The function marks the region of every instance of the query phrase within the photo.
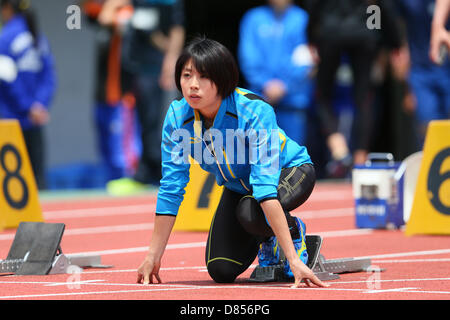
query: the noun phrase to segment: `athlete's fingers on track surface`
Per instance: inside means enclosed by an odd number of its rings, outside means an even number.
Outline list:
[[[328,287],[331,285],[327,284],[326,284],[319,279],[316,275],[313,275],[309,280],[317,286],[320,287]],[[310,286],[309,284],[308,286]]]
[[[314,275],[309,278],[305,278],[303,279],[307,287],[312,287],[312,283],[319,287],[328,287],[331,285],[326,284],[320,280],[317,276]],[[298,288],[300,287],[301,279],[295,281],[294,285],[291,286],[291,288]]]
[[[150,283],[154,284],[153,283],[153,275],[154,275],[159,284],[163,283],[162,282],[160,276],[159,278],[159,274],[155,273],[155,274],[152,274],[150,279]]]

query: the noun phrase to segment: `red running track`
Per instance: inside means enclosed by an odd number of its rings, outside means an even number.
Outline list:
[[[37,276],[24,276],[4,275],[0,277],[0,300],[202,300],[394,300],[412,300],[421,299],[446,300],[450,298],[450,236],[422,236],[406,237],[402,230],[372,230],[354,228],[354,203],[350,184],[319,183],[308,202],[293,213],[305,220],[308,234],[321,234],[324,238],[322,253],[328,259],[351,257],[371,257],[373,265],[387,269],[381,273],[357,273],[341,275],[339,280],[329,281],[330,288],[306,288],[291,289],[289,283],[275,283],[255,284],[248,281],[252,268],[246,271],[232,284],[218,284],[212,281],[205,269],[204,254],[207,232],[173,232],[163,259],[160,274],[164,283],[146,286],[136,283],[137,269],[146,253],[153,228],[155,193],[132,197],[69,197],[65,199],[47,197],[41,200],[45,221],[50,223],[61,222],[67,224],[61,245],[65,254],[81,253],[101,255],[103,264],[114,265],[109,269],[86,269],[80,274],[72,274]],[[5,258],[12,242],[16,230],[8,230],[0,233],[0,258]]]

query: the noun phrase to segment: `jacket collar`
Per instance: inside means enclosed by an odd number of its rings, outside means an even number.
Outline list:
[[[214,119],[214,120],[213,124],[211,128],[218,128],[221,126],[224,116],[225,115],[230,102],[230,97],[226,97],[228,98],[223,99],[218,111]],[[194,115],[194,135],[197,137],[202,138],[202,119],[200,114],[198,110],[193,109]]]

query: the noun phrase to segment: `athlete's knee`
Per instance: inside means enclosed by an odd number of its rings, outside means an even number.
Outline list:
[[[216,260],[218,261],[213,261],[209,263],[208,262],[207,269],[209,274],[214,281],[218,283],[230,283],[234,282],[234,281],[238,275],[237,271],[232,270],[234,269],[230,262],[223,260]]]
[[[261,207],[255,198],[251,196],[244,196],[240,201],[237,207],[237,211],[236,212],[237,218],[241,225],[248,233],[259,236],[271,236],[273,233],[271,229],[267,223],[264,213]]]

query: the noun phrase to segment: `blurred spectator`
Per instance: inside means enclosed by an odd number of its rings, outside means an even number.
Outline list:
[[[293,0],[268,0],[268,5],[261,6],[251,9],[243,16],[240,26],[238,53],[239,61],[242,72],[248,84],[248,88],[261,96],[274,107],[279,125],[286,133],[290,137],[300,144],[305,144],[307,120],[307,108],[311,106],[313,84],[311,77],[313,62],[312,56],[307,43],[307,34],[308,14],[301,8],[293,4]]]
[[[333,178],[346,177],[353,163],[360,164],[365,162],[371,141],[373,126],[373,96],[372,69],[381,45],[397,49],[400,45],[400,37],[396,21],[395,13],[390,1],[377,0],[305,0],[305,6],[310,14],[310,22],[308,26],[309,42],[317,48],[319,59],[317,78],[317,105],[321,128],[327,139],[326,143],[331,155],[331,160],[327,167],[329,176]],[[355,109],[352,128],[351,146],[338,129],[339,125],[335,109],[333,104],[336,73],[341,61],[343,54],[347,54],[352,71],[353,83],[353,96]],[[368,27],[367,22],[368,17],[367,10],[369,5],[377,5],[380,10],[381,29],[372,29]]]
[[[450,51],[450,32],[446,26],[448,20],[450,15],[450,0],[436,0],[435,10],[434,11],[431,29],[430,52],[430,57],[432,61],[438,64],[442,62],[441,60],[442,58],[441,46],[446,48],[447,55]]]
[[[131,94],[122,91],[123,72],[121,65],[121,55],[122,29],[124,25],[131,17],[133,9],[128,0],[83,0],[82,5],[83,11],[95,29],[97,45],[96,51],[97,57],[95,75],[96,79],[95,100],[95,117],[99,149],[108,173],[107,180],[116,179],[135,173],[139,154],[139,140],[133,98]]]
[[[113,194],[120,195],[129,194],[145,188],[150,184],[159,182],[161,175],[161,135],[163,119],[170,102],[175,96],[176,90],[174,76],[175,63],[184,45],[184,9],[182,0],[133,0],[134,13],[124,32],[122,46],[122,63],[128,77],[122,82],[128,86],[122,88],[126,91],[132,92],[136,100],[136,105],[142,138],[142,151],[137,170],[132,178],[126,178],[110,181],[107,186],[108,191]]]
[[[407,44],[403,49],[405,52],[403,59],[410,63],[408,79],[413,94],[415,98],[415,116],[418,138],[417,150],[421,150],[424,142],[426,131],[429,121],[439,119],[446,119],[450,118],[450,61],[447,55],[443,56],[440,66],[431,61],[429,54],[432,22],[435,5],[435,0],[397,0],[398,9],[402,17],[406,28]],[[394,63],[406,63],[399,59],[394,57]],[[447,22],[447,29],[449,25]]]
[[[0,0],[1,18],[3,26],[0,33],[0,117],[19,120],[23,133],[38,188],[41,190],[46,188],[45,173],[45,141],[43,128],[50,120],[49,107],[55,91],[56,84],[53,60],[47,40],[38,30],[34,15],[29,7],[29,1],[23,0]]]

